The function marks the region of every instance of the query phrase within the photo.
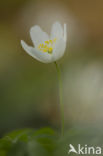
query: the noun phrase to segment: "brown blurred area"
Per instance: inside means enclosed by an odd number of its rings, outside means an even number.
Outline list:
[[[35,18],[38,18],[37,15],[39,16],[39,12],[46,10],[49,11],[48,8],[53,14],[53,11],[57,9],[57,13],[60,8],[66,12],[64,17],[63,17],[65,22],[69,21],[68,20],[67,16],[70,14],[71,15],[83,25],[88,31],[89,37],[89,41],[98,43],[97,42],[101,43],[102,42],[103,34],[103,1],[101,0],[90,0],[92,1],[87,0],[81,1],[83,0],[77,0],[79,1],[73,0],[66,0],[62,1],[58,0],[42,0],[44,1],[38,0],[15,0],[16,1],[9,0],[6,1],[0,1],[0,21],[9,23],[16,22],[16,20],[20,20],[20,16],[24,16],[23,15],[19,13],[22,13],[24,9],[25,12],[25,8],[27,9],[26,11],[30,13],[31,13],[32,17],[33,15],[34,21],[30,22],[33,23],[35,21]],[[49,15],[50,12],[47,12],[45,13]],[[27,15],[27,18],[29,18],[30,14]],[[30,9],[30,8],[34,9],[30,12]],[[44,19],[43,19],[44,21],[46,20]],[[20,24],[19,22],[18,24]]]
[[[103,36],[103,6],[102,8],[103,4],[103,1],[101,0],[100,1],[96,0],[90,0],[92,1],[87,0],[81,1],[83,0],[74,1],[76,0],[72,0],[68,1],[69,5],[68,5],[70,9],[73,13],[84,26],[85,24],[85,28],[86,26],[89,32],[89,36],[92,42],[102,42]]]

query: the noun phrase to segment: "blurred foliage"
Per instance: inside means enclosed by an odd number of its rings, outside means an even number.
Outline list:
[[[63,156],[67,156],[68,154],[69,148],[69,144],[75,145],[73,146],[76,147],[77,147],[78,144],[81,144],[83,146],[88,145],[88,147],[93,145],[94,147],[98,146],[102,147],[103,143],[102,139],[103,137],[103,132],[97,129],[91,129],[85,128],[71,129],[67,132],[65,133],[64,137],[60,137],[60,135],[52,129],[48,128],[44,128],[37,130],[29,129],[17,130],[13,132],[6,135],[1,139],[0,140],[0,156],[35,156],[33,155],[40,156],[44,156],[42,155],[49,156],[56,156],[58,155]],[[73,152],[72,154],[71,152],[71,156],[74,156]],[[97,135],[97,130],[100,133],[98,134]]]
[[[0,140],[0,156],[10,155],[11,156],[24,156],[22,155],[28,156],[32,156],[36,154],[37,156],[42,155],[52,155],[53,152],[55,148],[55,143],[54,141],[56,138],[55,132],[52,129],[48,128],[44,128],[42,129],[33,131],[35,130],[31,129],[27,129],[15,131],[11,133],[6,135],[5,137]]]

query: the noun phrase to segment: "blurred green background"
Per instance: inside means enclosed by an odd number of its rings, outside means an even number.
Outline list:
[[[47,126],[59,129],[60,127],[59,99],[58,94],[58,83],[56,70],[54,64],[44,64],[37,61],[25,53],[20,44],[20,40],[22,39],[32,45],[29,33],[30,28],[34,25],[39,25],[46,31],[50,33],[52,23],[56,21],[63,23],[67,23],[68,36],[66,52],[63,58],[58,62],[61,64],[63,84],[63,91],[65,110],[65,123],[67,132],[70,128],[87,127],[96,130],[98,134],[98,128],[102,133],[103,109],[103,0],[77,0],[41,0],[1,0],[0,3],[0,135],[1,137],[6,133],[16,129],[27,128],[38,128]]]

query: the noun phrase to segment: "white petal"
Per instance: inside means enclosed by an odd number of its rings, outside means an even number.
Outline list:
[[[53,24],[51,32],[51,39],[57,38],[58,39],[64,38],[63,37],[63,29],[60,23],[58,22],[57,22]]]
[[[52,61],[55,61],[61,58],[64,54],[66,46],[66,41],[65,43],[64,39],[61,39],[56,42],[54,50],[53,49]]]
[[[64,24],[64,39],[65,43],[67,39],[67,33],[66,24]]]
[[[21,39],[21,44],[23,49],[30,55],[35,58],[36,58],[34,55],[33,50],[35,49],[33,47],[29,46],[22,40]]]
[[[30,30],[30,34],[32,41],[36,48],[40,43],[45,43],[43,42],[49,40],[49,37],[47,33],[43,31],[42,30],[39,26],[35,25],[37,26],[32,27]]]
[[[24,41],[21,41],[21,44],[24,50],[30,55],[34,58],[41,62],[46,63],[50,63],[51,61],[52,55],[44,52],[42,52],[38,50],[37,49],[27,45]]]

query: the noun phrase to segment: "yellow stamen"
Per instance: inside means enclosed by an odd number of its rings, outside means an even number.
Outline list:
[[[53,45],[56,41],[58,39],[55,38],[52,40],[45,41],[45,44],[43,44],[43,43],[38,45],[38,49],[43,52],[47,52],[51,54],[53,51]]]
[[[48,49],[43,49],[42,51],[44,52],[48,52]]]
[[[49,41],[45,41],[46,44],[49,44]]]
[[[44,48],[44,44],[41,44],[41,48]]]
[[[49,40],[49,41],[52,45],[53,41],[53,40]]]
[[[55,39],[52,41],[56,42],[57,38],[53,38]]]
[[[41,47],[41,43],[38,47],[39,50]]]
[[[48,53],[52,53],[53,49],[54,48],[50,47],[49,46]]]
[[[48,48],[47,44],[46,46],[45,44],[43,48]]]

